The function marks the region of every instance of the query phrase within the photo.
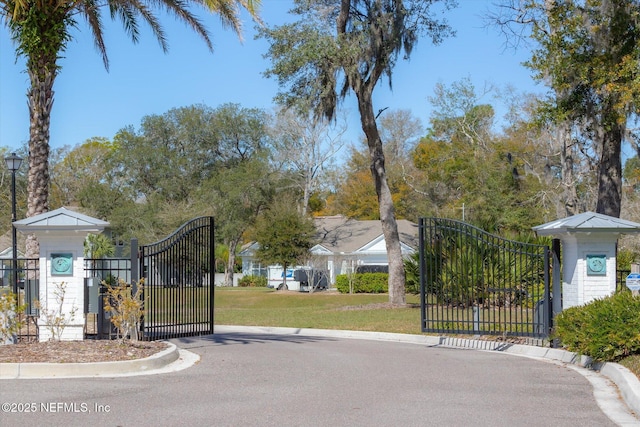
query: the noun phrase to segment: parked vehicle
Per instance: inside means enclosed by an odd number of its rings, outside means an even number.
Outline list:
[[[324,270],[310,268],[308,269],[300,269],[294,270],[294,279],[300,283],[299,290],[302,292],[308,292],[311,290],[326,290],[329,286],[329,275],[328,271]]]

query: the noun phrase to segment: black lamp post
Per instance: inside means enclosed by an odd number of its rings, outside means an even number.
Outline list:
[[[18,291],[18,278],[17,255],[17,240],[16,229],[13,223],[17,220],[16,213],[16,183],[15,178],[16,172],[21,166],[23,159],[14,153],[4,159],[8,168],[11,172],[12,178],[11,184],[12,206],[12,265],[13,291],[16,295]]]

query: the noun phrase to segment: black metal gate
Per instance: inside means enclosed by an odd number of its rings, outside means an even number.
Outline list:
[[[144,279],[143,293],[145,302],[145,308],[142,326],[142,335],[145,340],[167,339],[176,337],[209,334],[213,333],[214,323],[214,227],[213,217],[201,217],[190,221],[164,240],[140,247],[139,263],[141,275]],[[132,277],[138,276],[132,271]]]
[[[543,338],[548,337],[551,325],[550,271],[550,251],[549,246],[512,241],[491,234],[465,223],[453,220],[434,218],[421,218],[419,222],[420,244],[421,319],[423,332],[483,335],[498,335]]]

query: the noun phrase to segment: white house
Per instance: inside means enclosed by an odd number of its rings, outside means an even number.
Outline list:
[[[341,215],[318,217],[314,218],[317,231],[317,244],[310,249],[310,255],[306,266],[328,271],[331,283],[335,283],[336,276],[354,271],[358,266],[369,265],[387,266],[388,262],[385,241],[380,220],[366,220],[362,221],[348,218]],[[239,255],[242,261],[244,275],[261,275],[266,276],[272,281],[282,282],[283,270],[278,266],[266,266],[260,263],[254,256],[258,246],[257,242],[252,242],[244,247]],[[397,220],[398,229],[403,256],[409,256],[417,250],[418,242],[418,225],[406,220]],[[290,276],[293,280],[293,268],[287,274],[287,284]],[[292,286],[288,289],[295,289],[296,283],[292,280]]]

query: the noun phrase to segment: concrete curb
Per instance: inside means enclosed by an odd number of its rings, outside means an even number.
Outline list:
[[[613,363],[606,363],[600,368],[600,372],[612,381],[617,385],[622,395],[624,400],[631,409],[640,415],[640,380],[633,373],[623,366]]]
[[[582,356],[565,350],[499,342],[450,337],[374,332],[358,331],[328,330],[296,328],[257,327],[225,326],[215,326],[215,333],[255,333],[281,335],[298,335],[337,338],[361,339],[418,344],[429,346],[436,346],[501,352],[507,354],[551,360],[568,364],[572,364],[599,372],[613,382],[618,388],[625,402],[631,410],[640,416],[640,380],[630,371],[621,365],[614,363],[594,363],[590,357]]]
[[[177,360],[181,356],[177,346],[168,342],[169,348],[147,358],[127,361],[87,363],[0,363],[0,379],[54,378],[101,377],[110,377],[118,375],[148,373],[163,368]]]

